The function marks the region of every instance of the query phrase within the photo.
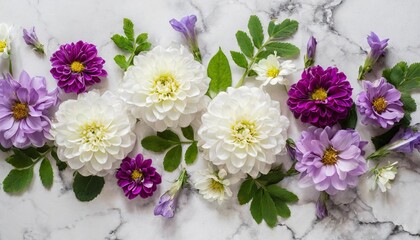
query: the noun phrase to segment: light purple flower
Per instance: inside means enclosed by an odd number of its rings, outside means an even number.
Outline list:
[[[319,128],[311,127],[306,131],[303,131],[300,139],[296,144],[297,149],[296,156],[298,161],[295,167],[297,171],[301,172],[299,183],[302,187],[310,186],[314,185],[318,191],[324,191],[331,195],[348,188],[356,186],[360,175],[366,172],[367,168],[363,148],[368,143],[361,140],[359,134],[353,130],[342,130],[336,125],[332,127]]]
[[[386,82],[385,78],[381,78],[373,82],[365,81],[363,82],[364,90],[358,95],[356,103],[359,112],[362,116],[362,124],[372,124],[384,128],[388,128],[392,126],[403,118],[404,114],[403,108],[403,104],[400,100],[401,94],[392,84]]]
[[[320,192],[319,198],[318,199],[316,203],[316,214],[317,218],[321,220],[322,219],[328,216],[327,201],[329,201],[329,196],[328,194],[324,192]]]
[[[175,30],[183,34],[189,46],[190,50],[194,55],[195,59],[200,62],[201,62],[201,54],[198,45],[196,35],[195,26],[197,19],[198,18],[194,15],[189,15],[191,16],[186,16],[184,17],[179,21],[175,19],[171,19],[169,22],[174,30]]]
[[[403,144],[398,144],[391,149],[389,149],[397,152],[408,153],[412,153],[415,148],[419,151],[420,151],[420,132],[416,129],[411,128],[413,127],[409,127],[407,128],[401,127],[397,134],[391,139],[390,144],[393,145],[393,143],[401,142]],[[409,141],[404,141],[404,140],[408,140]]]
[[[160,197],[159,202],[156,206],[154,210],[154,215],[160,215],[166,218],[171,218],[174,216],[175,208],[175,198],[174,200],[175,195],[171,195],[168,190]]]
[[[44,145],[48,139],[53,139],[49,132],[51,127],[50,115],[50,111],[57,103],[57,89],[48,93],[45,77],[35,77],[31,78],[24,70],[18,79],[14,80],[10,75],[4,79],[0,79],[0,110],[0,144],[7,149],[13,146],[19,148],[25,148],[31,146],[40,147]]]
[[[380,40],[378,36],[373,32],[371,32],[369,36],[368,34],[367,40],[369,45],[370,45],[371,49],[370,54],[369,52],[368,59],[369,57],[372,64],[372,65],[377,61],[379,57],[385,54],[385,48],[387,47],[389,39]]]
[[[26,44],[33,47],[35,51],[40,52],[38,53],[44,54],[44,48],[43,44],[41,44],[37,36],[35,31],[35,27],[31,27],[33,28],[28,30],[27,29],[23,29],[23,38]]]
[[[312,35],[308,41],[307,46],[307,55],[306,53],[307,59],[311,59],[313,60],[315,56],[316,47],[317,43],[316,39],[315,39]]]

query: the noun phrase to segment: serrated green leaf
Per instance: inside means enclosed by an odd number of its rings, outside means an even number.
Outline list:
[[[273,37],[271,36],[275,33],[274,32],[276,25],[274,21],[275,20],[273,20],[269,22],[268,29],[267,31],[270,37]]]
[[[268,226],[272,228],[276,226],[277,222],[277,210],[274,202],[271,196],[268,192],[264,192],[262,196],[262,214],[263,218],[267,224]]]
[[[221,48],[219,48],[219,51],[214,55],[210,61],[207,69],[207,73],[211,80],[209,86],[208,92],[209,96],[213,98],[220,92],[225,90],[232,85],[232,76],[230,67],[229,62],[226,56],[223,52]]]
[[[273,31],[272,29],[271,37],[282,39],[292,37],[294,33],[295,34],[298,28],[298,24],[299,25],[297,21],[288,19],[285,19],[285,20],[275,26]]]
[[[150,45],[152,44],[148,42],[144,42],[142,43],[138,46],[136,47],[135,54],[137,55],[141,52],[145,51],[149,51],[152,45]]]
[[[254,51],[254,47],[251,40],[247,34],[243,31],[238,31],[236,34],[236,36],[237,42],[241,50],[244,54],[246,56],[250,58],[254,57],[253,56]]]
[[[77,199],[83,202],[90,201],[97,197],[101,192],[105,182],[103,177],[95,176],[84,176],[79,173],[76,173],[74,179],[73,186],[73,190]]]
[[[197,143],[195,142],[188,147],[185,153],[185,161],[187,165],[190,165],[194,163],[196,159],[198,154],[198,150]]]
[[[119,67],[125,71],[127,70],[130,64],[127,62],[125,56],[121,55],[116,55],[114,58],[114,60]]]
[[[277,213],[277,214],[283,218],[289,218],[291,216],[291,212],[288,206],[283,202],[277,199],[273,198],[276,207]]]
[[[156,152],[162,152],[166,150],[176,144],[178,144],[177,143],[170,141],[167,140],[157,136],[149,136],[145,138],[140,142],[145,149]]]
[[[191,125],[190,126],[183,128],[181,128],[182,132],[184,137],[189,140],[194,141],[194,131]]]
[[[266,45],[266,50],[271,52],[271,54],[274,54],[274,52],[277,52],[277,55],[284,58],[292,58],[297,56],[300,52],[299,48],[298,48],[294,45],[289,43],[279,42],[273,42]]]
[[[50,161],[46,158],[44,158],[41,163],[39,170],[39,173],[41,181],[44,187],[48,189],[51,188],[51,187],[53,183],[53,170],[51,166]]]
[[[113,41],[119,48],[128,52],[132,52],[134,51],[133,44],[127,37],[122,36],[118,34],[116,34],[111,38]]]
[[[29,167],[33,165],[34,164],[32,160],[31,159],[27,157],[23,158],[20,158],[16,155],[12,155],[6,158],[6,162],[7,162],[17,169],[21,169]]]
[[[383,71],[383,77],[385,77],[389,83],[393,84],[397,89],[403,80],[404,80],[406,72],[408,67],[407,63],[403,62],[399,62],[401,63],[396,64],[393,68],[387,69]]]
[[[242,183],[239,190],[237,195],[238,201],[241,205],[248,203],[254,196],[257,191],[257,187],[253,179],[248,179],[243,182]]]
[[[261,223],[263,218],[262,211],[262,199],[263,191],[262,189],[258,189],[251,203],[250,208],[251,214],[255,221],[259,224]]]
[[[158,136],[164,139],[174,142],[179,143],[180,141],[180,140],[177,134],[172,131],[168,129],[162,132],[157,132],[157,136]]]
[[[134,41],[134,26],[133,22],[129,19],[128,18],[124,18],[123,21],[123,29],[126,36],[130,41]]]
[[[348,114],[347,118],[343,119],[345,120],[340,121],[341,128],[344,129],[355,129],[357,122],[358,117],[357,119],[356,104],[355,106],[354,102]]]
[[[257,16],[253,15],[252,15],[249,20],[248,24],[248,28],[253,41],[254,45],[256,48],[260,48],[262,45],[264,38],[263,28],[260,20]]]
[[[182,156],[182,147],[181,145],[177,145],[168,151],[165,156],[163,164],[165,171],[172,172],[176,169],[177,169],[180,164]]]
[[[232,58],[234,61],[238,66],[246,69],[248,66],[248,62],[245,56],[241,53],[234,51],[230,51]]]
[[[414,63],[410,65],[407,70],[406,78],[411,79],[420,78],[420,63]]]
[[[56,165],[59,171],[62,171],[66,169],[67,168],[67,164],[66,163],[61,161],[58,156],[56,151],[54,150],[51,151],[51,156],[55,159],[56,163]]]
[[[3,188],[5,192],[10,193],[19,193],[27,189],[31,183],[32,182],[33,174],[33,167],[29,167],[31,168],[21,169],[15,169],[11,170],[4,180],[3,183]]]
[[[277,198],[284,202],[295,202],[299,200],[297,196],[293,193],[287,190],[276,185],[271,185],[266,187],[267,190],[272,196]]]
[[[148,39],[148,34],[146,33],[142,33],[138,35],[136,39],[136,43],[139,44],[143,43],[144,42]]]
[[[411,113],[416,111],[417,107],[415,100],[412,98],[410,94],[406,93],[402,93],[402,94],[400,99],[403,104],[403,108],[405,113]]]

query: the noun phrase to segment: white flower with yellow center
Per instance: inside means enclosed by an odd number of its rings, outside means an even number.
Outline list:
[[[78,100],[68,100],[62,103],[55,115],[55,120],[52,124],[51,132],[55,140],[58,155],[61,160],[65,162],[73,169],[85,176],[90,175],[95,175],[104,176],[112,170],[118,167],[120,161],[133,149],[136,139],[133,129],[135,124],[135,119],[126,109],[123,101],[113,94],[107,91],[102,96],[97,92],[93,91],[78,95]]]
[[[206,70],[204,66],[196,61],[188,50],[181,46],[180,48],[173,47],[165,48],[158,46],[144,55],[140,55],[134,58],[134,66],[129,67],[125,74],[120,87],[121,96],[131,107],[132,112],[134,116],[143,120],[156,131],[162,131],[170,127],[185,127],[189,125],[197,113],[205,108],[207,100],[205,94],[208,88],[210,79],[207,76]]]
[[[264,82],[261,86],[265,86],[268,84],[274,85],[277,84],[290,84],[286,76],[296,71],[296,67],[291,60],[287,60],[280,63],[279,58],[275,54],[271,54],[265,59],[261,60],[251,68],[259,75],[256,78],[256,79]]]
[[[214,171],[209,165],[208,169],[196,171],[193,175],[194,183],[195,188],[197,188],[204,199],[208,200],[210,202],[216,201],[220,204],[225,200],[232,196],[232,192],[229,187],[231,183],[229,179],[226,179],[227,173],[224,169],[218,171]]]
[[[8,58],[10,53],[11,45],[11,38],[12,26],[10,26],[4,23],[0,23],[0,56],[2,56],[4,58]]]
[[[278,102],[271,100],[270,96],[260,88],[243,86],[239,88],[228,88],[227,92],[220,92],[210,103],[206,112],[202,117],[202,124],[198,131],[201,146],[208,154],[208,158],[212,163],[220,168],[225,168],[229,173],[234,174],[243,175],[248,174],[255,178],[260,173],[266,174],[270,170],[271,166],[276,160],[275,155],[279,153],[284,149],[286,142],[286,132],[289,125],[289,120],[280,114],[280,106]]]

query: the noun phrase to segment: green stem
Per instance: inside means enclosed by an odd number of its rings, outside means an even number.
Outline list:
[[[14,76],[13,75],[13,71],[12,62],[11,53],[9,53],[9,71],[10,75]]]
[[[133,51],[128,60],[129,66],[133,65],[133,60],[135,56],[135,52]]]

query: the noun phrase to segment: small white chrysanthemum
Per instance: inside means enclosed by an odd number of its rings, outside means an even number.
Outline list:
[[[203,197],[205,199],[211,202],[216,201],[220,204],[225,200],[232,196],[232,192],[229,187],[231,183],[229,179],[226,179],[227,173],[224,169],[219,170],[218,172],[213,170],[209,165],[208,169],[196,171],[193,176],[195,180],[194,182],[195,187],[199,190],[199,192]]]
[[[226,169],[229,173],[243,175],[248,174],[255,178],[260,173],[266,174],[270,170],[271,166],[276,160],[275,155],[279,153],[284,149],[286,142],[286,132],[289,125],[289,120],[280,114],[280,106],[278,102],[271,100],[269,95],[259,88],[243,86],[239,88],[228,88],[227,92],[220,92],[210,103],[206,112],[202,117],[202,124],[198,132],[201,139],[200,142],[204,150],[208,151],[208,158],[213,164]]]
[[[4,58],[8,58],[9,56],[10,51],[11,47],[11,36],[12,26],[10,26],[4,23],[0,23],[0,56],[2,56]]]
[[[120,86],[121,97],[130,105],[134,116],[143,120],[151,127],[155,130],[162,131],[170,127],[185,127],[189,125],[194,118],[196,113],[202,110],[206,107],[206,98],[205,94],[208,88],[210,79],[207,76],[205,67],[196,61],[188,50],[181,46],[180,48],[170,47],[166,49],[162,47],[158,46],[145,54],[135,57],[133,66],[128,69]]]
[[[387,190],[391,189],[391,182],[394,180],[397,173],[397,166],[398,162],[393,162],[395,163],[389,164],[380,168],[374,168],[372,171],[372,185],[371,190],[375,190],[377,186],[379,187],[382,192],[386,192]]]
[[[133,130],[135,123],[135,118],[128,112],[124,106],[124,102],[116,96],[108,91],[101,95],[97,92],[93,91],[78,95],[78,100],[68,100],[62,103],[56,113],[55,120],[52,124],[51,132],[55,140],[55,144],[59,150],[57,152],[60,159],[65,162],[73,169],[78,170],[81,175],[95,175],[104,176],[112,169],[116,168],[121,160],[133,149],[136,138]]]
[[[280,84],[289,84],[288,80],[284,77],[296,71],[296,67],[291,60],[287,60],[280,63],[278,58],[275,54],[271,54],[265,59],[261,60],[251,68],[259,75],[256,78],[257,80],[264,81],[262,85],[263,87],[270,83],[271,85]]]

